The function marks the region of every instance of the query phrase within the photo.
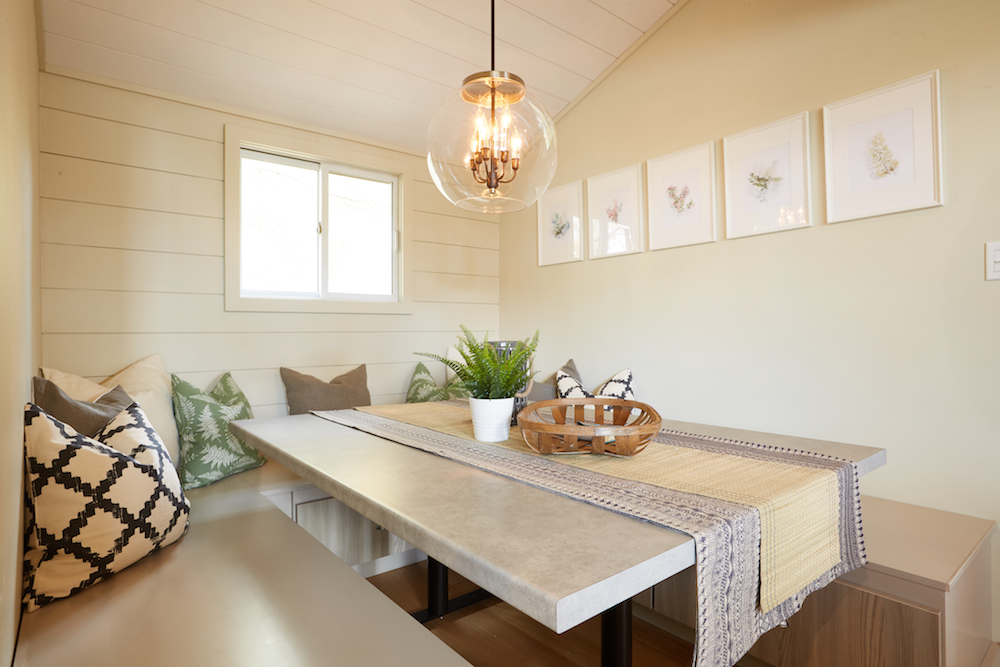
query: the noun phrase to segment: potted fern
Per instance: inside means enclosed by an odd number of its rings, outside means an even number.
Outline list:
[[[468,328],[461,326],[462,333],[457,348],[463,361],[449,360],[439,355],[428,353],[417,353],[444,363],[454,371],[469,392],[474,434],[475,439],[484,442],[500,442],[508,438],[515,396],[531,378],[530,360],[538,344],[538,330],[533,338],[522,341],[508,354],[500,354],[485,338],[480,342]]]

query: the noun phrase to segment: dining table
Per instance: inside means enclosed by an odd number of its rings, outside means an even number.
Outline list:
[[[631,598],[695,564],[696,548],[691,535],[496,474],[327,419],[320,413],[231,422],[230,431],[281,465],[428,555],[428,608],[422,615],[423,620],[444,614],[481,596],[453,602],[447,599],[447,574],[450,569],[558,634],[601,615],[601,667],[629,667],[632,657]],[[663,429],[728,441],[751,442],[767,447],[810,452],[851,462],[860,477],[886,463],[885,449],[664,419]]]

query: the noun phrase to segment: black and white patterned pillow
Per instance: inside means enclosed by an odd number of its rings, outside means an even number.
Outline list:
[[[618,373],[598,388],[594,395],[599,396],[615,398],[625,400],[635,400],[635,396],[632,385],[633,381],[633,376],[631,370],[626,368]]]
[[[187,531],[189,504],[182,491],[179,479],[164,445],[139,406],[134,403],[117,416],[92,439],[82,435],[34,405],[25,406],[25,451],[30,523],[26,544],[24,601],[29,612],[48,603],[84,590],[178,539]]]
[[[615,375],[601,386],[593,393],[588,392],[579,380],[561,370],[557,372],[557,393],[560,398],[591,398],[595,397],[616,398],[626,400],[636,400],[632,386],[633,378],[631,370],[626,368]]]

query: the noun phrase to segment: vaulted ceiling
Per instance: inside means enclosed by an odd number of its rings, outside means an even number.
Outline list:
[[[422,153],[426,128],[437,107],[470,74],[490,68],[490,4],[488,0],[42,0],[45,60],[50,69],[64,68],[312,125]],[[554,117],[672,8],[677,0],[498,0],[496,4],[496,66],[521,76]]]

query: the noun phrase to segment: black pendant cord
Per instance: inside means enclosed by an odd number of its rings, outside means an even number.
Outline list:
[[[495,0],[491,0],[491,71],[495,71]]]

